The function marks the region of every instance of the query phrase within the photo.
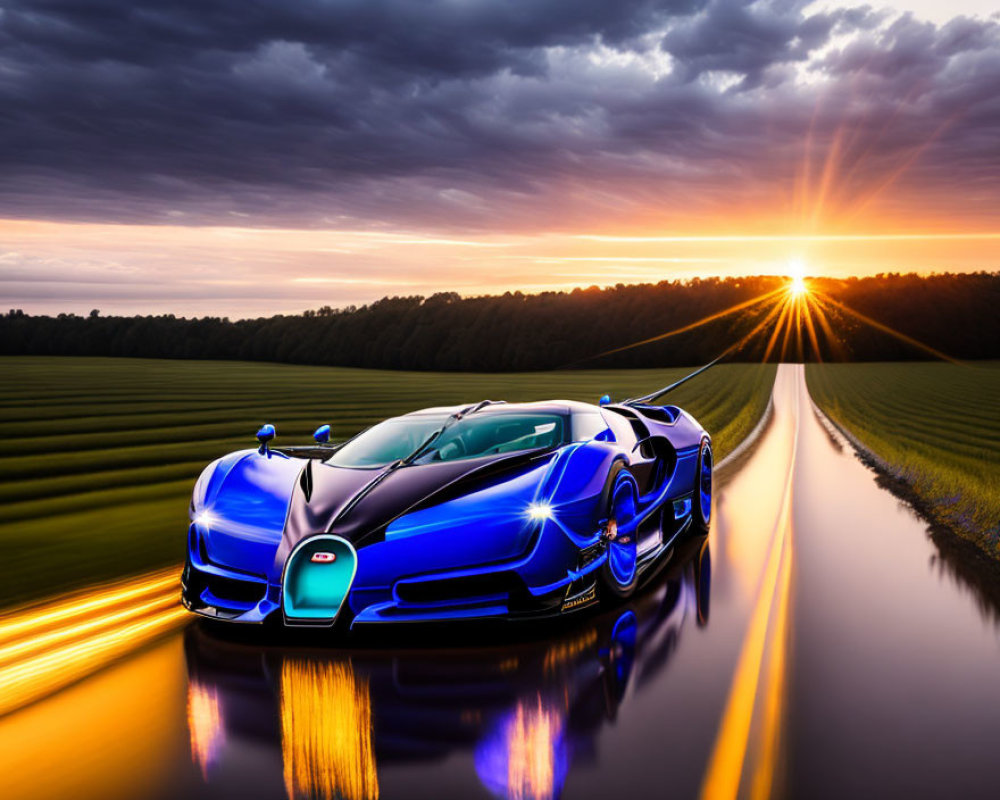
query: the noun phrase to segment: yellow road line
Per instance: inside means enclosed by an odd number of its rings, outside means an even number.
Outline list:
[[[762,667],[769,624],[775,604],[779,609],[777,629],[785,625],[790,579],[791,501],[794,470],[798,446],[799,422],[799,386],[795,388],[792,415],[795,423],[790,460],[784,488],[781,508],[772,539],[764,574],[737,664],[720,727],[701,789],[701,800],[729,800],[738,797],[754,714],[755,702]],[[773,782],[773,773],[766,775],[758,774],[754,781],[757,786],[770,788]],[[783,561],[787,566],[788,575],[781,574]],[[775,768],[773,758],[769,769]],[[776,740],[776,729],[771,738]],[[784,646],[783,641],[773,644]]]

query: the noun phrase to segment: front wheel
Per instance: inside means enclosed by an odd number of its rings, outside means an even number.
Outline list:
[[[623,599],[632,595],[637,585],[637,531],[634,524],[638,511],[638,488],[635,479],[627,469],[622,468],[610,477],[612,481],[608,504],[608,520],[605,532],[607,559],[601,570],[602,598]]]
[[[705,438],[701,443],[696,474],[696,481],[693,506],[693,516],[695,527],[703,533],[708,531],[711,522],[713,494],[713,472],[714,460],[710,442]]]

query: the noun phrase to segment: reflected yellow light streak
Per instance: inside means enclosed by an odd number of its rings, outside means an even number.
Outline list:
[[[281,673],[280,708],[285,787],[290,799],[311,798],[357,800],[375,800],[379,794],[373,739],[371,698],[367,680],[358,679],[350,662],[319,662],[291,658],[283,663]]]
[[[762,670],[769,625],[775,609],[787,605],[789,584],[781,578],[781,564],[790,545],[792,488],[798,441],[799,393],[795,391],[792,416],[796,421],[780,513],[773,533],[763,576],[740,653],[721,723],[701,790],[701,800],[727,800],[738,796],[754,716],[755,700]],[[768,767],[761,761],[762,769]]]
[[[208,778],[209,769],[217,759],[225,738],[221,704],[216,689],[193,680],[188,684],[187,716],[192,758],[201,771],[204,778]]]
[[[570,661],[596,643],[598,635],[596,628],[589,628],[574,638],[562,641],[551,646],[547,651],[544,657],[543,668],[546,674],[550,674],[562,665]]]
[[[508,731],[508,758],[507,795],[510,800],[549,800],[555,796],[556,767],[556,746],[563,729],[563,714],[557,709],[547,707],[539,696],[534,704],[518,703]]]

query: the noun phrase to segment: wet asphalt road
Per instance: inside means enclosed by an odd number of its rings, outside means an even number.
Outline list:
[[[782,365],[774,388],[774,417],[751,454],[717,492],[712,534],[679,548],[667,576],[626,606],[567,625],[475,641],[412,641],[390,652],[368,644],[345,651],[224,637],[193,623],[53,696],[0,719],[0,756],[5,798],[416,798],[801,797],[1000,797],[1000,643],[994,609],[944,561],[919,518],[878,486],[872,473],[824,428],[811,407],[800,365]]]

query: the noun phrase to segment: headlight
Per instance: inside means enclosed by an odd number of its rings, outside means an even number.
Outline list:
[[[528,505],[527,515],[534,521],[539,521],[551,519],[553,515],[553,510],[550,504],[546,502],[534,502]]]

